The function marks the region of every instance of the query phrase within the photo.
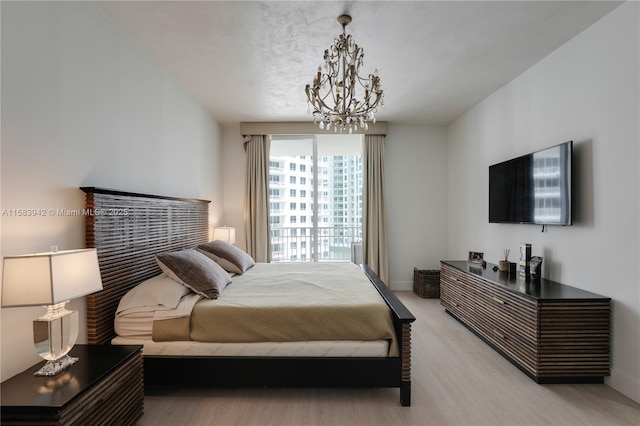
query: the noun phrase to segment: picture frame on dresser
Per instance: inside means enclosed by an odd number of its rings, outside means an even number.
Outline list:
[[[469,251],[468,256],[468,262],[470,263],[479,264],[483,264],[484,258],[484,254],[483,252]]]

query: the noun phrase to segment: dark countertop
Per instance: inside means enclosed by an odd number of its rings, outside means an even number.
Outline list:
[[[493,267],[497,265],[486,262],[486,269],[479,264],[474,264],[467,261],[463,261],[441,260],[442,263],[466,273],[470,273],[478,277],[503,287],[509,290],[532,298],[537,300],[552,301],[585,300],[590,300],[599,299],[605,301],[610,299],[610,298],[573,287],[542,278],[535,280],[528,279],[519,275],[518,273],[509,275],[509,272],[494,271]]]
[[[142,346],[98,345],[75,345],[68,355],[79,357],[78,361],[62,372],[54,376],[33,376],[34,372],[44,365],[44,361],[33,366],[21,373],[1,383],[0,387],[2,395],[1,403],[3,410],[8,407],[19,409],[37,410],[39,408],[62,408],[99,381],[125,361],[141,350]]]

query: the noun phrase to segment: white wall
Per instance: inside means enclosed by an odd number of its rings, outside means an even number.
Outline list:
[[[224,148],[224,210],[221,221],[228,226],[232,226],[236,228],[236,246],[244,250],[246,249],[246,235],[244,225],[245,221],[244,212],[245,188],[246,174],[246,154],[244,150],[243,139],[240,128],[240,123],[225,125],[223,130]]]
[[[395,290],[411,290],[413,285],[413,269],[439,269],[439,262],[446,257],[447,235],[447,188],[446,184],[447,168],[447,155],[446,132],[445,127],[409,126],[390,125],[385,148],[385,202],[387,209],[389,250],[390,287]]]
[[[85,195],[77,188],[81,186],[95,186],[128,191],[212,200],[212,212],[222,204],[222,135],[218,124],[149,57],[137,48],[92,5],[84,2],[2,2],[2,122],[1,209],[45,209],[46,217],[16,217],[9,214],[2,217],[1,251],[4,256],[49,250],[53,244],[63,249],[84,248],[84,218],[55,216],[49,209],[82,209]],[[1,380],[5,380],[39,361],[32,343],[32,320],[45,312],[43,308],[6,308],[1,310]],[[84,300],[75,300],[69,305],[80,310],[80,319],[85,317]],[[82,319],[79,342],[86,342],[86,325]]]
[[[512,250],[512,260],[516,260],[519,242],[532,242],[534,255],[544,256],[543,275],[547,278],[613,298],[612,372],[607,384],[640,402],[640,303],[639,244],[640,238],[639,116],[639,3],[630,2],[618,8],[465,114],[449,127],[448,176],[448,254],[450,258],[465,259],[469,250],[483,251],[487,260],[496,263],[505,247]],[[548,232],[542,234],[539,225],[488,224],[488,165],[568,140],[573,140],[576,164],[575,225],[571,227],[548,227]]]

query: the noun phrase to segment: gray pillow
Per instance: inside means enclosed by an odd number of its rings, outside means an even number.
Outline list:
[[[245,272],[248,269],[255,265],[254,259],[248,254],[242,250],[224,241],[216,240],[211,242],[199,245],[197,250],[215,261],[227,271],[232,273],[241,274]]]
[[[156,256],[157,263],[166,275],[197,293],[211,299],[216,299],[222,291],[232,280],[228,273],[219,265],[206,256],[195,250],[181,250],[181,251],[161,253]]]

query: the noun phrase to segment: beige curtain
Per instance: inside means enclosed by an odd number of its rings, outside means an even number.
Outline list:
[[[247,252],[253,257],[256,262],[267,263],[271,262],[269,214],[269,155],[270,143],[267,135],[252,135],[249,141],[245,143],[245,149],[247,156],[245,202],[245,231]]]
[[[387,228],[384,198],[384,157],[385,135],[365,135],[363,147],[363,261],[375,271],[385,284],[389,285],[388,248]]]

